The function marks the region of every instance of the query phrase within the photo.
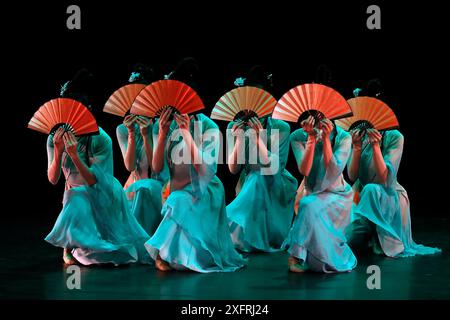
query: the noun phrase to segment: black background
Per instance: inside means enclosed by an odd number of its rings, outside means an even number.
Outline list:
[[[352,97],[352,90],[374,77],[381,77],[389,104],[398,116],[405,139],[405,147],[398,180],[409,192],[413,216],[444,215],[447,190],[438,184],[448,176],[446,172],[447,158],[445,154],[448,126],[446,115],[448,82],[445,76],[448,70],[448,38],[445,9],[441,3],[400,1],[383,2],[315,1],[183,1],[149,1],[93,2],[73,0],[69,2],[61,1],[18,2],[3,8],[2,13],[3,91],[4,152],[2,158],[7,161],[2,165],[10,208],[3,219],[37,219],[49,224],[49,228],[61,209],[63,182],[54,188],[47,180],[46,136],[25,128],[27,123],[39,106],[58,95],[61,84],[70,79],[78,68],[86,67],[94,74],[101,85],[96,98],[97,120],[114,141],[115,175],[123,183],[127,177],[114,132],[121,119],[101,112],[102,105],[113,91],[126,83],[132,66],[139,61],[153,65],[160,74],[169,72],[179,59],[186,56],[194,56],[199,61],[202,75],[200,94],[208,106],[207,115],[220,96],[232,87],[234,79],[258,62],[273,71],[276,98],[295,85],[313,80],[317,66],[325,62],[332,70],[335,88],[347,98]],[[366,26],[366,7],[377,3],[381,8],[382,30],[368,30]],[[66,7],[77,3],[81,9],[82,30],[67,30],[66,25]],[[233,200],[236,179],[223,164],[218,171],[227,192],[227,202]],[[288,168],[300,181],[301,177],[295,167],[295,161],[291,152]]]

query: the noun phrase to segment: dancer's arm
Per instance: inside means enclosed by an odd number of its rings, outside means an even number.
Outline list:
[[[152,172],[159,173],[163,170],[164,166],[165,147],[165,143],[168,131],[171,123],[170,116],[172,112],[171,108],[166,108],[162,113],[160,117],[158,125],[159,125],[159,129],[156,146],[152,159]]]
[[[361,156],[362,146],[362,132],[359,130],[352,130],[350,132],[352,139],[352,146],[353,146],[349,165],[348,170],[349,179],[352,181],[356,181],[358,179],[359,173],[359,165]]]
[[[325,119],[321,121],[321,125],[323,138],[323,156],[325,167],[326,168],[327,168],[333,156],[333,150],[331,145],[330,136],[331,133],[333,129],[333,124],[329,119]]]
[[[190,158],[195,169],[199,175],[204,175],[206,171],[205,167],[203,166],[203,162],[202,155],[195,142],[193,139],[189,129],[190,121],[189,115],[185,114],[181,115],[175,114],[174,118],[177,123],[184,141],[190,153]]]
[[[380,144],[379,144],[381,140],[382,136],[377,130],[373,129],[369,129],[367,132],[370,144],[371,144],[373,152],[373,157],[376,173],[377,171],[378,182],[382,184],[386,183],[387,178],[388,174],[388,170],[381,151]]]
[[[63,136],[64,143],[66,151],[71,158],[75,166],[87,185],[91,186],[95,184],[97,181],[95,176],[86,164],[80,158],[77,150],[78,142],[76,138],[72,132],[66,132]]]
[[[64,150],[64,142],[62,137],[65,132],[63,128],[58,128],[53,136],[54,137],[49,137],[49,141],[47,146],[48,162],[48,169],[47,173],[49,182],[56,185],[59,180],[61,172],[62,160],[62,154]],[[50,138],[51,139],[53,146],[51,146]]]
[[[137,122],[139,126],[141,135],[143,139],[143,145],[148,162],[149,166],[151,166],[152,160],[153,150],[152,143],[152,139],[151,135],[149,138],[149,127],[150,129],[150,134],[151,132],[151,123],[152,125],[151,119],[149,119],[142,117],[137,117]]]
[[[242,128],[244,125],[244,121],[239,120],[233,124],[232,129],[232,135],[237,138],[233,149],[228,158],[228,165],[229,169],[232,174],[236,174],[240,171],[241,165],[238,161],[239,158],[245,158],[245,134]]]
[[[316,132],[314,129],[314,125],[315,119],[311,116],[301,123],[303,129],[308,135],[306,146],[304,150],[303,156],[300,162],[298,162],[299,166],[299,170],[302,175],[308,177],[311,170],[314,157],[315,148],[316,144]]]
[[[127,135],[119,133],[120,126],[117,131],[117,134],[122,152],[123,157],[125,166],[128,171],[131,172],[135,170],[136,159],[135,140],[135,133],[134,124],[136,120],[136,115],[129,115],[124,118],[123,123],[127,130]]]
[[[264,164],[270,164],[269,153],[266,143],[268,142],[263,140],[260,134],[261,130],[263,130],[263,127],[260,121],[257,117],[252,117],[249,122],[250,127],[254,130],[255,130],[256,136],[256,142],[258,153],[259,161],[257,162]],[[265,138],[270,139],[270,136]]]

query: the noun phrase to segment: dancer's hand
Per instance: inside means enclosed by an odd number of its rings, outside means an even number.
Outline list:
[[[364,132],[359,129],[354,129],[350,131],[350,134],[352,138],[352,143],[354,150],[361,150],[362,146],[362,141],[363,133]]]
[[[190,121],[189,115],[185,114],[175,114],[174,117],[175,120],[178,125],[179,129],[189,131],[189,127]]]
[[[57,129],[53,136],[53,142],[55,150],[61,155],[64,150],[64,145],[63,136],[65,132],[65,130],[61,127]]]
[[[77,145],[78,147],[78,142],[75,136],[72,132],[68,131],[63,136],[64,143],[66,151],[71,158],[77,157],[78,156]]]
[[[132,114],[125,116],[123,123],[128,130],[129,134],[134,133],[134,124],[136,120],[137,116]]]
[[[171,121],[170,117],[173,111],[173,109],[171,108],[167,108],[163,110],[159,119],[159,134],[163,136],[164,137],[166,136],[170,127]]]
[[[140,131],[141,134],[144,139],[147,138],[148,134],[148,130],[150,126],[152,123],[152,119],[142,116],[138,116],[136,119],[136,123],[139,125]]]
[[[304,131],[310,136],[314,136],[315,137],[317,133],[314,127],[315,121],[314,117],[313,116],[309,116],[307,119],[301,122],[301,126]]]
[[[380,145],[379,144],[382,138],[382,135],[380,134],[378,130],[374,129],[368,129],[367,132],[369,140],[372,146]]]
[[[233,136],[237,136],[238,138],[242,136],[242,135],[238,133],[242,131],[240,130],[244,130],[245,124],[245,122],[240,119],[239,118],[233,125],[231,129],[231,132]]]
[[[262,129],[263,131],[263,127],[260,121],[257,117],[253,117],[249,119],[249,125],[256,133],[258,137],[260,132]]]
[[[333,130],[334,126],[332,122],[328,119],[326,118],[320,121],[320,126],[322,130],[323,138],[325,139],[329,139],[330,135]]]

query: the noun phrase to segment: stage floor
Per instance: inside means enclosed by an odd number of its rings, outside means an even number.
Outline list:
[[[138,265],[114,268],[81,267],[81,289],[69,290],[66,285],[67,273],[61,261],[62,251],[46,243],[43,239],[51,227],[51,224],[39,222],[3,222],[0,227],[2,239],[0,246],[0,299],[7,299],[450,299],[450,218],[434,218],[429,220],[413,219],[413,231],[416,242],[443,248],[443,253],[433,256],[394,259],[372,255],[360,258],[357,268],[352,273],[338,274],[292,274],[287,272],[287,254],[283,252],[271,254],[252,254],[247,268],[235,273],[200,274],[188,272],[161,273],[148,266]],[[368,265],[379,265],[381,272],[381,290],[368,290],[366,283],[369,276],[366,272]]]

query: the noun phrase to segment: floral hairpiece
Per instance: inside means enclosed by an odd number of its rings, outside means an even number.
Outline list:
[[[239,77],[235,79],[234,84],[234,85],[239,87],[244,86],[244,85],[246,78],[240,77]]]
[[[129,82],[133,82],[137,80],[141,75],[141,73],[137,72],[132,72],[129,79]]]
[[[166,80],[171,79],[172,74],[173,76],[174,71],[172,71],[168,74],[164,75],[164,79]]]
[[[353,91],[353,93],[354,97],[358,97],[362,90],[363,89],[357,88],[356,87]]]
[[[65,92],[66,92],[71,81],[68,81],[66,82],[61,86],[60,91],[60,96],[63,96]]]

